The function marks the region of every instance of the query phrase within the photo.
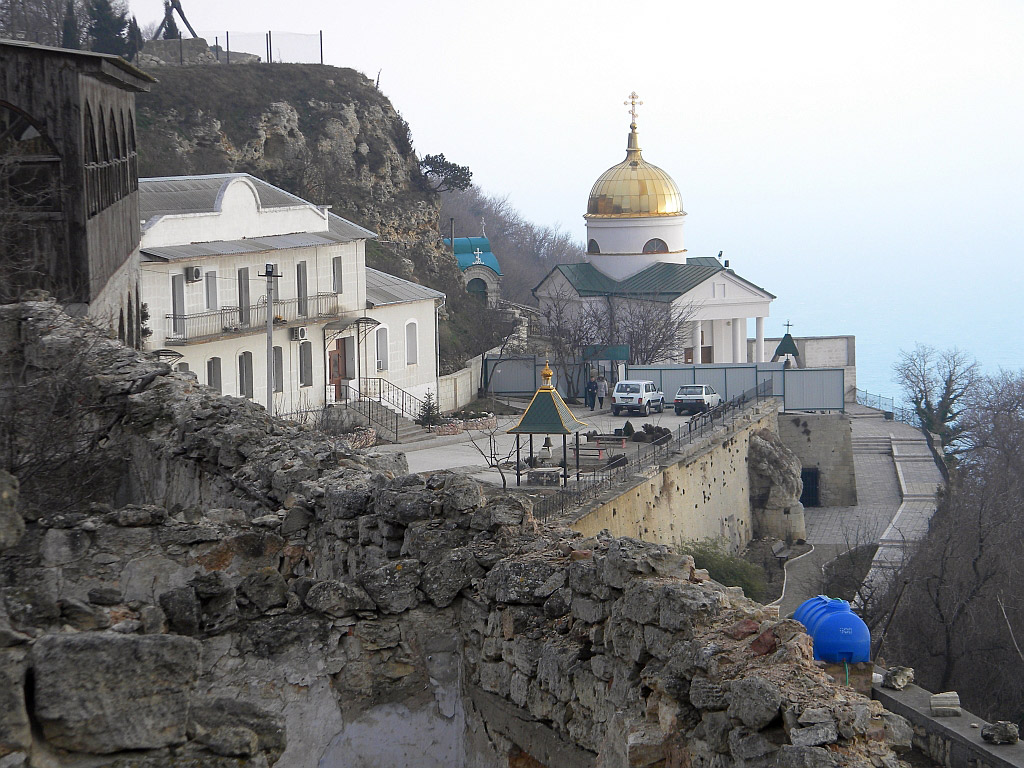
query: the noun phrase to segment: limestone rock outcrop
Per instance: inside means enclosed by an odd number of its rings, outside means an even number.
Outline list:
[[[748,458],[748,467],[750,482],[750,498],[754,521],[754,532],[757,537],[772,537],[792,541],[804,539],[806,535],[804,508],[800,500],[803,489],[800,461],[792,451],[783,444],[778,435],[766,428],[753,433],[750,438]]]
[[[252,402],[219,396],[155,360],[123,348],[42,302],[0,308],[0,324],[17,323],[24,341],[13,353],[28,375],[60,376],[62,355],[88,348],[77,374],[91,397],[74,404],[92,414],[113,408],[101,444],[120,458],[112,481],[55,510],[31,498],[23,537],[0,554],[0,760],[5,765],[231,766],[235,768],[335,765],[497,766],[528,758],[550,765],[653,766],[661,765],[898,768],[886,734],[900,732],[879,704],[841,687],[812,662],[810,639],[796,621],[779,620],[736,590],[710,582],[690,558],[642,541],[580,534],[534,521],[529,500],[506,493],[485,494],[476,484],[447,472],[411,475],[400,458],[351,451],[346,443],[268,416]]]

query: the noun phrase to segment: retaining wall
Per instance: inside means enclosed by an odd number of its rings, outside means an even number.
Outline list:
[[[849,416],[841,413],[820,414],[790,413],[780,413],[778,419],[778,432],[784,444],[795,453],[804,468],[817,468],[819,472],[819,506],[853,506],[858,503],[853,455],[851,423]]]

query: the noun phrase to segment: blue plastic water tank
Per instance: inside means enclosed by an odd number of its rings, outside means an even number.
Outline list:
[[[860,617],[853,613],[847,601],[820,595],[803,602],[794,614],[794,618],[803,623],[812,638],[815,659],[828,662],[866,662],[870,660],[870,633],[866,625]]]

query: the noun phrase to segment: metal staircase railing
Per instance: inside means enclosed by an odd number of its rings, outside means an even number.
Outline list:
[[[375,427],[384,439],[397,443],[400,420],[399,414],[375,400],[360,396],[359,392],[348,385],[341,384],[333,405],[346,407],[362,415],[371,425]]]
[[[386,379],[375,377],[373,378],[360,378],[360,391],[363,397],[376,401],[407,419],[414,421],[419,417],[425,402]]]

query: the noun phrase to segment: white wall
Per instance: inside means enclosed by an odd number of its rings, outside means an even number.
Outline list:
[[[198,282],[185,284],[185,314],[191,315],[207,312],[206,299],[206,272],[217,272],[217,295],[219,308],[238,307],[238,269],[249,268],[250,303],[255,306],[266,293],[266,279],[259,277],[268,262],[277,264],[282,277],[276,280],[279,300],[297,299],[296,264],[306,261],[308,295],[333,292],[332,259],[339,255],[343,260],[343,293],[339,295],[340,312],[360,311],[365,305],[365,262],[363,241],[354,242],[292,249],[274,252],[219,256],[180,262],[144,262],[142,266],[142,292],[150,312],[149,327],[153,329],[147,348],[158,349],[166,346],[167,317],[172,311],[172,276],[183,274],[185,266],[199,266],[204,278]]]
[[[435,323],[435,303],[433,299],[424,300],[379,306],[366,311],[367,315],[379,321],[382,325],[370,331],[360,351],[367,364],[363,366],[364,376],[384,378],[421,399],[428,391],[436,394],[437,370]],[[375,346],[377,331],[381,327],[388,328],[388,367],[386,371],[376,371]],[[417,363],[408,364],[406,354],[406,327],[410,321],[417,323],[418,350]]]

